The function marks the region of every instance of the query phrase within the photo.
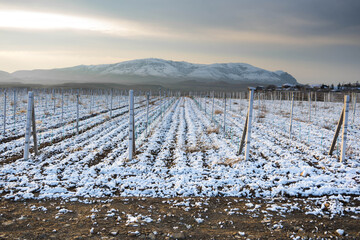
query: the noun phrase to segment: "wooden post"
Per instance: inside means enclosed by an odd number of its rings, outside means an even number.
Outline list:
[[[332,155],[334,149],[336,145],[336,143],[341,127],[343,120],[344,113],[344,109],[343,107],[342,112],[340,118],[338,122],[337,129],[336,129],[334,137],[328,154],[331,155]]]
[[[248,116],[247,129],[246,139],[245,152],[245,160],[248,160],[249,158],[250,143],[251,139],[251,126],[252,120],[253,104],[254,92],[254,88],[249,88],[250,93],[249,102]]]
[[[348,109],[348,103],[347,105],[348,98],[347,100],[348,95],[344,96],[344,106],[342,110],[340,118],[338,122],[338,123],[333,140],[328,154],[331,155],[332,155],[334,149],[336,145],[336,143],[341,127],[343,124],[345,118],[344,114],[345,116],[346,106]],[[347,133],[347,129],[346,130],[345,135],[348,134]],[[347,123],[346,122],[346,127],[347,127]],[[346,140],[346,136],[345,137],[345,141]]]
[[[7,104],[6,99],[7,101],[6,97],[7,93],[5,88],[4,93],[4,114],[3,118],[4,116],[3,123],[4,121],[3,132],[4,137],[6,133],[6,112],[7,108],[6,107]]]
[[[242,152],[243,148],[245,144],[245,140],[247,129],[249,113],[248,111],[247,114],[246,118],[243,132],[242,137],[240,142],[239,151],[238,149],[238,154],[239,156]]]
[[[77,113],[76,120],[76,126],[77,136],[79,133],[79,91],[78,89],[76,97],[77,99],[77,106],[76,115]]]
[[[134,99],[133,90],[130,90],[129,93],[129,160],[132,160],[135,153],[135,145],[134,122]]]
[[[25,140],[25,144],[24,155],[24,160],[28,160],[29,154],[29,148],[31,129],[31,122],[33,106],[32,102],[33,96],[33,92],[30,91],[28,94],[28,102],[26,119],[26,123]]]
[[[294,92],[292,92],[291,108],[290,115],[290,119],[289,134],[289,139],[291,139],[292,131],[292,127],[293,115],[294,99]]]
[[[344,114],[343,127],[342,136],[341,151],[340,162],[343,162],[345,159],[346,146],[348,122],[348,117],[349,109],[350,97],[351,96],[347,95],[345,96],[344,97]]]
[[[148,132],[149,116],[149,101],[150,95],[148,91],[147,96],[147,100],[146,105],[147,109],[146,116],[146,136],[148,136]]]

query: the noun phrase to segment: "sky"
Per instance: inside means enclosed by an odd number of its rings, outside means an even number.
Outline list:
[[[130,0],[16,0],[8,1],[0,0],[0,70],[11,72],[21,70],[59,68],[85,64],[106,64],[142,58],[160,58],[169,60],[202,63],[242,62],[272,71],[282,70],[291,74],[301,83],[326,84],[355,82],[360,80],[360,0],[303,0],[299,1],[279,0]]]

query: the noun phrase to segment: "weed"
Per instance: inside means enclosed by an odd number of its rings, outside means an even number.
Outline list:
[[[215,133],[218,134],[219,132],[219,127],[208,127],[206,131],[207,131],[207,134]]]

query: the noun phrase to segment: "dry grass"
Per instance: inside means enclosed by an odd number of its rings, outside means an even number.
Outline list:
[[[219,148],[219,146],[214,144],[213,144],[211,148],[211,149],[216,150],[220,149]]]
[[[257,123],[263,123],[266,116],[264,113],[260,113],[257,117]]]
[[[241,158],[239,157],[235,157],[237,158],[227,158],[223,161],[225,162],[217,163],[220,165],[231,166],[231,167],[235,164],[241,161]]]
[[[45,116],[49,116],[51,114],[49,112],[45,112],[44,114]]]
[[[224,112],[220,110],[215,110],[214,113],[217,114],[222,114]]]
[[[24,109],[22,109],[18,111],[19,114],[26,113],[26,110]]]
[[[257,119],[262,119],[266,117],[266,114],[262,112],[257,116],[259,118]]]
[[[358,154],[357,153],[356,149],[352,146],[352,145],[351,143],[346,149],[346,154],[347,156],[352,155]]]
[[[322,126],[324,128],[328,130],[332,130],[332,125],[328,124],[326,124]]]
[[[281,115],[284,117],[288,118],[289,116],[290,118],[290,113],[288,112],[283,112]]]
[[[257,116],[259,120],[260,119],[264,119],[266,117],[266,113],[268,113],[268,110],[267,110],[265,105],[264,105],[262,106],[261,106],[259,115]]]
[[[301,122],[306,123],[309,121],[298,118],[295,118],[292,120]]]
[[[206,131],[207,131],[207,134],[215,133],[218,134],[219,132],[219,127],[208,127]]]
[[[83,150],[83,147],[79,146],[70,150],[71,149],[67,149],[72,153]]]
[[[200,150],[201,149],[196,146],[187,146],[185,150],[186,153],[190,153],[199,152]]]
[[[213,146],[206,145],[202,142],[198,141],[196,145],[187,146],[185,149],[186,154],[187,153],[202,152],[204,152],[215,148],[211,147]]]

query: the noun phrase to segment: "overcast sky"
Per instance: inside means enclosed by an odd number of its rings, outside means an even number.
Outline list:
[[[360,77],[360,0],[304,0],[300,1],[278,0],[152,0],[41,0],[37,1],[25,0],[16,0],[8,1],[0,0],[0,70],[11,72],[26,69],[40,69],[65,67],[83,64],[97,64],[112,63],[128,60],[151,57],[200,63],[231,62],[243,62],[272,71],[283,70],[290,73],[301,83],[323,83],[356,82]]]

